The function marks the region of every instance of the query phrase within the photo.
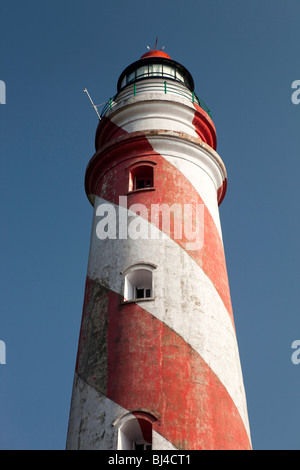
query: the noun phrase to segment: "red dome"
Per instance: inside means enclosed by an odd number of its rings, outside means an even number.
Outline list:
[[[141,59],[153,57],[157,57],[171,59],[171,57],[169,55],[162,51],[154,50],[152,50],[148,52],[141,56]]]

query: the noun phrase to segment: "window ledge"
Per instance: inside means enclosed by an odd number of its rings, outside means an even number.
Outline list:
[[[146,191],[155,191],[155,188],[154,187],[150,187],[148,188],[141,188],[132,190],[128,192],[127,191],[127,195],[129,195],[133,193],[136,193]]]
[[[143,301],[143,302],[146,301],[153,301],[156,299],[153,297],[149,297],[147,298],[143,298],[128,300],[122,300],[121,304],[137,303]]]

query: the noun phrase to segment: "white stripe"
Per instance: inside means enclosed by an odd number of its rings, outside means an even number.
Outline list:
[[[68,432],[67,443],[67,450],[117,450],[117,435],[115,429],[111,424],[126,411],[120,406],[110,400],[98,392],[79,377],[77,373],[75,372]]]
[[[155,431],[153,431],[152,434],[152,450],[175,450],[178,449],[160,434]]]
[[[168,130],[187,133],[193,137],[198,138],[193,122],[195,114],[195,109],[191,101],[176,95],[169,96],[162,93],[158,94],[152,93],[146,93],[121,102],[113,108],[108,117],[113,123],[127,132],[133,132],[151,130]]]
[[[96,234],[96,225],[100,218],[95,216],[93,222],[90,253],[88,268],[88,276],[115,292],[122,295],[124,287],[124,277],[120,274],[123,270],[136,263],[154,263],[158,267],[153,271],[154,281],[154,301],[140,302],[141,306],[180,335],[204,360],[213,371],[227,390],[234,402],[240,414],[250,438],[247,409],[237,342],[235,332],[229,315],[219,295],[211,281],[198,264],[173,240],[165,236],[161,239],[162,234],[155,226],[151,227],[157,239],[139,240],[99,240]],[[125,218],[131,214],[125,209],[113,204],[118,217],[119,209]],[[96,196],[95,205],[95,212],[100,204],[108,202]],[[145,220],[141,220],[145,230],[149,230],[150,224]]]

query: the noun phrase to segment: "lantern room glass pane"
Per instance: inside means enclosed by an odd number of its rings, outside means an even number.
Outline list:
[[[147,66],[139,67],[136,72],[136,78],[140,78],[144,76],[148,76],[148,64]]]
[[[121,86],[122,89],[126,84],[126,78],[128,77],[125,76],[122,81]]]
[[[163,65],[163,75],[166,77],[175,78],[175,69],[169,66],[165,65]]]
[[[134,71],[128,75],[127,78],[127,83],[129,83],[133,80],[135,79],[135,75],[136,71]]]
[[[177,71],[176,72],[176,79],[177,79],[184,83],[184,76]]]
[[[149,75],[152,76],[161,76],[162,74],[162,64],[149,64]]]

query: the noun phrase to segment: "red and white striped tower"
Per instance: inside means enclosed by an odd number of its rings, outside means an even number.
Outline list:
[[[227,179],[225,166],[216,151],[216,131],[208,110],[195,94],[193,78],[183,66],[155,48],[125,69],[119,78],[116,95],[104,109],[96,134],[96,152],[87,166],[85,184],[87,196],[94,207],[94,214],[85,295],[68,430],[67,449],[87,449],[118,450],[148,448],[155,450],[251,449],[251,444],[246,401],[232,310],[218,207],[225,195]]]

